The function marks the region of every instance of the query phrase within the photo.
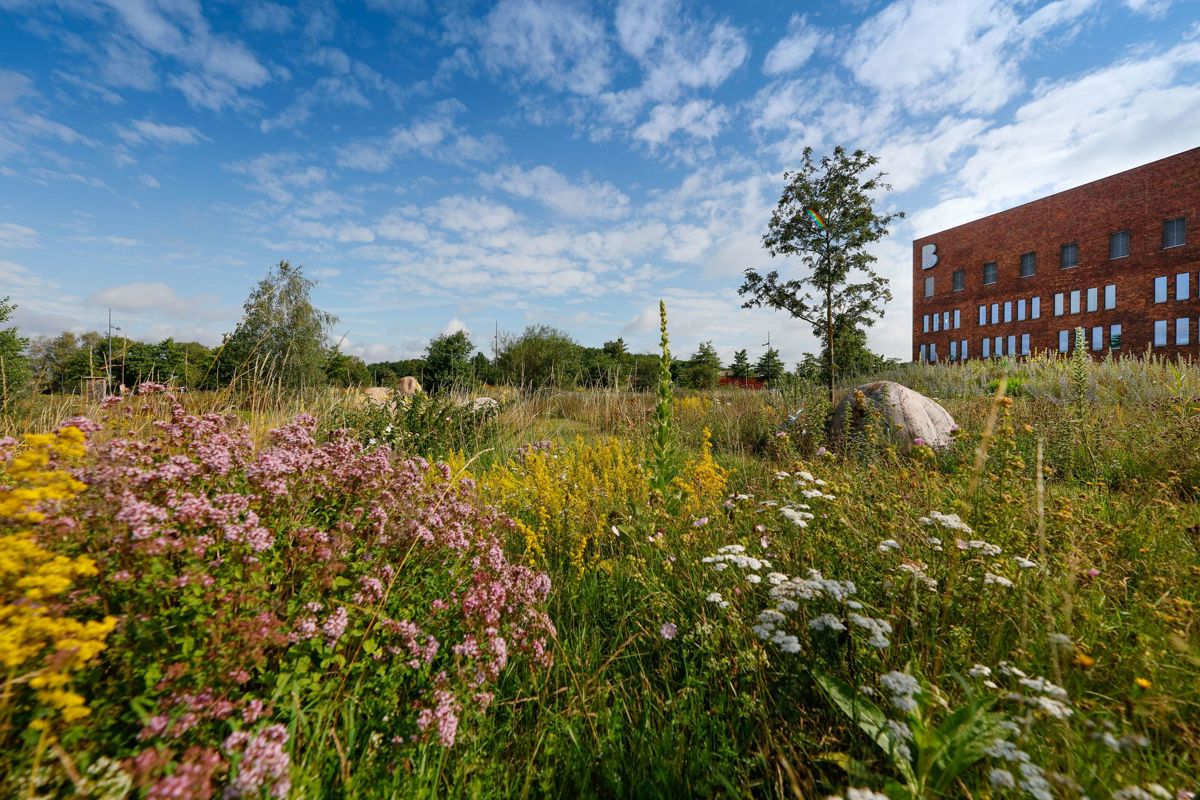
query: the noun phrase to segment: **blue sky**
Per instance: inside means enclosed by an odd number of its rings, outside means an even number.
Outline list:
[[[26,336],[103,328],[107,310],[132,337],[194,339],[213,344],[234,326],[250,287],[281,257],[302,264],[318,281],[317,304],[338,314],[344,349],[372,361],[417,355],[431,336],[464,327],[485,347],[495,326],[515,332],[532,323],[554,324],[592,346],[620,336],[644,351],[656,343],[656,299],[667,299],[676,351],[685,355],[709,338],[726,358],[743,346],[757,354],[768,335],[790,362],[815,346],[808,327],[769,310],[742,310],[736,292],[743,269],[768,264],[758,241],[802,148],[861,147],[879,154],[895,188],[878,202],[909,215],[876,250],[896,298],[870,336],[875,349],[906,359],[910,354],[911,239],[1039,196],[1200,145],[1200,2],[1193,0],[931,0],[719,3],[401,0],[295,3],[158,0],[0,0],[0,295],[12,295]]]

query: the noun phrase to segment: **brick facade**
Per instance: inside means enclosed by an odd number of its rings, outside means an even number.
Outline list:
[[[1110,352],[1112,325],[1120,325],[1119,353],[1144,354],[1148,347],[1157,354],[1200,357],[1200,147],[913,241],[913,356],[945,361],[961,357],[961,341],[967,340],[967,358],[984,357],[983,338],[989,339],[989,355],[995,356],[995,337],[1001,337],[1002,355],[1010,355],[1010,338],[1020,356],[1023,335],[1028,335],[1029,352],[1059,352],[1060,331],[1068,331],[1068,350],[1074,350],[1074,328],[1083,327],[1091,351],[1094,328],[1102,328],[1102,346],[1094,355]],[[1164,249],[1164,221],[1184,218],[1186,244]],[[1110,259],[1110,234],[1129,231],[1129,255]],[[1078,264],[1067,269],[1060,266],[1063,245],[1078,244]],[[1021,277],[1022,254],[1036,254],[1036,274]],[[937,265],[923,270],[923,252],[926,245],[936,245]],[[1155,321],[1166,321],[1166,346],[1155,346]],[[1187,345],[1176,345],[1177,319],[1187,319]],[[1166,277],[1166,301],[1156,303],[1155,278]],[[1177,299],[1176,275],[1188,274],[1186,299]],[[987,263],[996,263],[996,282],[983,283]],[[953,290],[953,273],[965,270],[963,289]],[[1055,294],[1063,293],[1063,315],[1055,315]],[[1096,311],[1088,311],[1089,289],[1095,289]],[[933,295],[925,297],[925,278],[934,278]],[[986,325],[979,325],[979,306],[986,306]],[[1040,300],[1039,318],[1032,319],[1034,297]],[[1079,312],[1072,313],[1071,298],[1078,291]],[[1019,301],[1024,301],[1024,320],[1018,320]],[[996,304],[998,323],[992,324],[992,304]],[[1106,309],[1106,290],[1110,297],[1116,307]],[[942,323],[948,317],[949,331]]]

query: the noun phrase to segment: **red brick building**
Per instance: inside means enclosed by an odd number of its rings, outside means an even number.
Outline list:
[[[1028,354],[1035,352],[1070,353],[1074,348],[1075,328],[1084,328],[1087,349],[1095,355],[1152,352],[1180,356],[1200,355],[1200,147],[913,241],[913,359],[935,361]]]

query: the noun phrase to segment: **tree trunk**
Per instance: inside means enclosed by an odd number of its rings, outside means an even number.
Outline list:
[[[829,362],[828,386],[829,400],[832,407],[834,403],[835,380],[834,371],[834,366],[835,362],[834,353],[834,336],[831,293],[827,292],[826,302],[827,320],[826,337]]]

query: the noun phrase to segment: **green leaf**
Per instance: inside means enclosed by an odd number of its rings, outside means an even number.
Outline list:
[[[911,763],[899,754],[897,744],[887,725],[887,718],[884,712],[870,700],[860,696],[851,686],[837,678],[822,672],[814,670],[814,677],[819,687],[833,705],[849,719],[885,753],[910,786],[915,784],[915,777]]]

